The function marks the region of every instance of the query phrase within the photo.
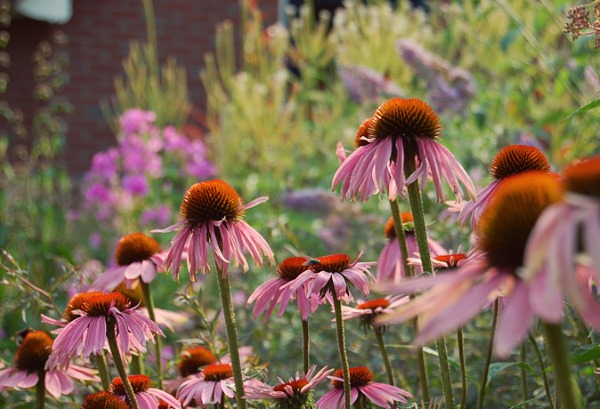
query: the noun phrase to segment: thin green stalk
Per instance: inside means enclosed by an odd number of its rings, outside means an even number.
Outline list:
[[[45,382],[45,376],[46,374],[44,370],[40,371],[39,372],[38,381],[36,385],[36,408],[39,409],[44,409],[45,405],[45,395],[46,391]]]
[[[579,389],[572,376],[571,369],[566,341],[560,325],[542,322],[547,348],[554,367],[555,380],[557,387],[559,399],[562,407],[572,409],[582,409],[581,395]]]
[[[152,0],[143,0],[143,4],[147,29],[148,45],[152,51],[151,59],[150,64],[150,68],[152,76],[157,80],[159,75],[158,68],[158,52],[157,47],[158,47],[156,26],[156,22]]]
[[[217,278],[221,299],[226,328],[230,358],[233,371],[236,394],[236,400],[239,409],[246,409],[246,402],[243,398],[244,392],[243,376],[239,354],[237,331],[235,321],[235,317],[231,297],[231,293],[228,275],[221,274],[221,271],[217,271]]]
[[[158,381],[158,388],[162,390],[164,382],[163,379],[162,356],[162,342],[161,338],[159,334],[155,334],[155,345],[156,365],[156,369]],[[146,283],[140,280],[144,300],[148,313],[149,317],[152,321],[156,322],[156,316],[155,316],[153,299],[149,283]]]
[[[404,271],[408,277],[414,277],[413,268],[408,263],[408,251],[406,238],[401,216],[398,199],[389,202],[394,222],[394,229],[401,253]],[[426,401],[430,400],[424,351],[422,347],[416,347],[417,358],[419,379],[419,383],[422,396],[422,400]],[[419,330],[418,318],[414,318],[412,321],[414,334],[417,334]],[[410,297],[415,298],[412,294]]]
[[[497,298],[494,303],[493,310],[493,316],[490,333],[490,338],[484,366],[484,371],[482,377],[479,394],[478,400],[477,409],[482,409],[484,400],[487,381],[492,354],[495,335],[498,317],[499,305],[499,299]]]
[[[542,354],[536,341],[533,336],[529,332],[528,337],[530,343],[533,348],[540,367],[540,372],[542,376],[544,388],[547,400],[550,406],[550,409],[554,409],[555,407],[553,400],[549,382],[546,374],[545,367],[545,363]]]
[[[467,389],[468,387],[466,369],[466,358],[464,348],[464,338],[462,328],[457,329],[457,341],[459,353],[460,368],[461,374],[461,393],[460,408],[465,409],[466,405]]]
[[[338,346],[343,374],[344,386],[345,408],[351,408],[351,399],[350,392],[351,394],[350,374],[345,341],[344,321],[342,315],[341,303],[334,291],[332,283],[329,286],[329,290],[332,296],[334,308],[337,333]]]
[[[424,210],[418,180],[407,186],[409,200],[412,213],[416,238],[423,269],[423,271],[429,272],[433,272],[433,268],[429,249],[424,216]],[[455,408],[449,364],[445,338],[441,337],[436,340],[436,344],[440,366],[442,384],[446,406],[450,408]],[[406,158],[405,165],[405,175],[412,175],[416,169],[415,158]]]
[[[115,323],[111,317],[107,321],[107,339],[113,360],[118,373],[123,383],[128,399],[129,403],[133,409],[140,409],[134,391],[130,382],[121,356],[116,337],[116,332]]]
[[[309,325],[308,319],[304,320],[303,318],[302,322],[303,342],[303,367],[305,375],[308,372],[309,368],[310,340]]]
[[[383,337],[383,326],[373,326],[373,328],[377,341],[378,346],[381,354],[387,376],[388,380],[388,384],[394,385],[394,378],[392,369],[388,354],[385,345]]]
[[[110,384],[110,379],[104,351],[100,353],[95,355],[96,364],[101,380],[102,386],[104,391],[108,391]]]
[[[520,348],[520,362],[521,366],[520,371],[521,389],[522,399],[523,402],[527,401],[528,397],[527,378],[527,374],[525,370],[524,365],[527,361],[526,360],[526,345],[523,341]],[[524,403],[523,409],[528,409],[529,405]]]
[[[131,354],[131,359],[130,370],[132,374],[145,374],[144,368],[144,364],[141,356],[141,352],[137,352],[136,354]]]

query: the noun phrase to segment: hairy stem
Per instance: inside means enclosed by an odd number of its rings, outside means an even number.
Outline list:
[[[345,408],[351,408],[351,399],[350,392],[351,394],[350,374],[345,339],[344,323],[342,315],[341,303],[336,294],[332,284],[330,282],[330,291],[333,300],[337,332],[338,348],[342,367],[344,384],[344,388]]]
[[[36,408],[39,409],[44,409],[45,405],[45,394],[46,390],[45,383],[45,376],[46,374],[44,370],[40,370],[39,373],[38,377],[38,381],[36,385]]]
[[[529,332],[528,338],[533,349],[539,364],[540,368],[540,372],[542,376],[544,388],[547,400],[550,406],[550,409],[554,409],[555,407],[553,400],[549,382],[545,369],[545,363],[542,354],[536,341],[534,337]]]
[[[308,319],[304,320],[303,318],[302,322],[303,340],[303,366],[304,374],[308,373],[309,367],[310,342],[309,323]]]
[[[493,316],[490,333],[490,338],[484,366],[484,371],[482,377],[479,394],[478,400],[477,409],[482,409],[485,396],[485,392],[487,384],[487,380],[490,366],[496,329],[498,317],[499,303],[498,297],[494,302],[493,309]]]
[[[162,342],[161,338],[159,334],[155,334],[155,345],[156,365],[156,369],[158,381],[158,388],[162,390],[164,387],[163,375],[162,362]],[[154,310],[154,304],[149,283],[146,283],[140,280],[144,300],[148,313],[149,318],[156,323],[156,318]]]
[[[463,332],[460,327],[457,331],[457,341],[459,353],[459,357],[461,374],[461,393],[460,408],[465,409],[466,405],[467,390],[468,386],[467,379],[466,362],[466,358],[464,348],[464,339]]]
[[[104,351],[100,353],[95,355],[96,365],[98,370],[102,385],[104,391],[108,391],[110,384],[110,379]]]
[[[527,401],[528,397],[527,378],[527,374],[523,366],[526,362],[526,343],[522,342],[520,349],[520,362],[521,366],[520,370],[521,392],[523,402]],[[528,409],[530,405],[524,404],[522,409]]]
[[[132,409],[140,409],[138,402],[131,384],[129,381],[125,366],[121,356],[116,337],[116,332],[115,323],[112,318],[107,318],[107,338],[113,361],[121,379],[130,405],[131,405]]]

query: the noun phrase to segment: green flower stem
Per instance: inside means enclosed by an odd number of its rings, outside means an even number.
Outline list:
[[[228,275],[221,274],[221,271],[217,271],[217,278],[221,299],[226,328],[230,358],[233,371],[236,393],[236,400],[239,409],[246,409],[246,401],[243,397],[244,393],[244,387],[242,371],[239,353],[237,331],[235,322],[235,318],[231,296],[230,284]]]
[[[132,354],[131,357],[131,373],[134,374],[143,374],[145,373],[144,368],[144,364],[141,356],[141,352],[136,353],[138,354]]]
[[[38,381],[36,385],[36,409],[44,409],[45,405],[45,394],[46,390],[45,385],[45,376],[46,374],[44,370],[43,370],[39,372]]]
[[[99,354],[95,354],[96,365],[98,370],[102,385],[104,391],[108,391],[110,384],[110,379],[104,351]]]
[[[433,272],[433,268],[429,249],[426,229],[424,215],[424,210],[418,180],[407,186],[409,200],[412,213],[416,238],[423,269],[423,271],[429,272]],[[446,406],[453,409],[455,406],[450,375],[450,371],[445,338],[441,337],[436,340],[436,344],[440,366],[442,384]],[[416,165],[414,157],[405,161],[405,175],[412,175],[416,169]]]
[[[523,402],[527,401],[528,397],[527,378],[527,374],[524,367],[525,363],[527,362],[526,357],[526,345],[523,341],[520,348],[520,362],[521,366],[520,370],[521,392]],[[528,409],[530,405],[524,404],[522,409]]]
[[[408,251],[405,233],[402,222],[398,200],[389,201],[394,222],[394,229],[401,253],[404,270],[409,278],[414,276],[413,268],[408,263]],[[419,382],[423,401],[428,401],[430,400],[424,352],[422,347],[416,347],[418,368]],[[414,334],[417,334],[419,330],[418,319],[416,318],[412,320]],[[410,297],[415,298],[412,294]]]
[[[155,345],[156,365],[156,369],[158,381],[158,389],[164,389],[164,383],[162,363],[162,342],[160,334],[155,334]],[[140,280],[144,300],[148,313],[149,318],[156,323],[156,316],[155,316],[153,299],[149,283],[146,283]]]
[[[128,377],[119,349],[116,337],[115,321],[111,318],[107,318],[107,339],[113,360],[118,373],[123,383],[128,399],[129,403],[133,409],[139,409],[139,405],[133,389]]]
[[[309,370],[309,363],[310,345],[310,341],[309,324],[308,319],[306,320],[302,319],[303,344],[303,369],[305,375]]]
[[[542,321],[547,348],[554,367],[555,380],[557,387],[561,407],[572,409],[582,409],[581,394],[577,385],[575,382],[571,373],[571,368],[566,341],[561,328],[559,324],[553,324]]]
[[[540,372],[542,375],[544,388],[547,400],[550,406],[550,409],[554,409],[555,407],[553,400],[549,382],[545,370],[545,363],[542,354],[536,341],[534,337],[529,332],[528,338],[533,349],[539,364],[540,368]]]
[[[388,380],[388,384],[394,386],[394,378],[392,369],[388,354],[385,345],[383,337],[383,326],[373,326],[373,327],[382,358],[386,372]]]
[[[490,338],[484,366],[484,371],[482,377],[479,393],[477,409],[482,409],[484,400],[488,377],[492,354],[495,335],[498,317],[499,305],[499,300],[498,298],[494,301],[493,310],[493,315],[490,333]]]
[[[467,389],[468,387],[466,369],[466,358],[464,348],[464,338],[462,328],[457,329],[457,341],[459,353],[459,357],[461,374],[461,399],[460,408],[465,409],[466,405]]]
[[[350,374],[345,339],[344,322],[342,316],[341,302],[337,297],[332,283],[329,283],[329,289],[333,300],[337,332],[338,346],[342,368],[344,384],[345,408],[351,408],[351,399],[350,392],[351,394]]]

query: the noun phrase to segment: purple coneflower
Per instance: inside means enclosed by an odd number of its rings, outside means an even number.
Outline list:
[[[182,405],[175,397],[157,388],[153,388],[151,379],[147,375],[138,374],[128,376],[128,379],[134,391],[140,409],[158,409],[161,402],[167,405],[164,407],[171,409],[181,409]],[[114,378],[110,386],[110,391],[122,401],[126,403],[130,403],[121,378]]]
[[[463,168],[449,151],[438,142],[441,129],[438,116],[428,104],[416,98],[405,99],[401,98],[392,98],[381,105],[372,117],[365,136],[367,144],[358,148],[343,161],[333,178],[332,189],[342,184],[341,195],[350,200],[366,201],[371,195],[382,192],[387,193],[389,200],[395,200],[398,194],[403,195],[404,187],[420,179],[422,189],[430,177],[434,184],[438,200],[443,202],[442,178],[448,182],[457,199],[462,199],[463,194],[459,181],[465,186],[470,197],[475,197],[475,189],[471,180]],[[405,164],[416,162],[419,166],[413,171],[408,169],[412,174],[406,175]]]
[[[145,352],[146,341],[154,339],[154,333],[164,336],[158,325],[137,310],[136,306],[132,307],[129,299],[121,293],[115,292],[111,293],[91,292],[77,294],[68,304],[64,314],[68,323],[60,331],[54,343],[53,351],[48,360],[47,367],[51,369],[67,366],[71,358],[77,356],[88,357],[93,354],[101,354],[107,345],[107,337],[114,336],[118,342],[120,351],[125,355],[133,351],[140,352]],[[59,321],[53,321],[55,325],[65,325]]]
[[[489,203],[494,193],[503,180],[512,175],[532,170],[536,170],[550,173],[551,167],[545,155],[536,147],[524,145],[508,145],[500,150],[492,162],[490,169],[490,173],[494,180],[487,186],[478,193],[478,197],[476,201],[470,201],[465,203],[460,210],[458,220],[464,224],[470,218],[473,229],[479,220],[483,212]]]
[[[314,406],[305,406],[307,403],[314,402],[311,391],[334,370],[325,367],[315,373],[316,367],[314,364],[304,376],[297,372],[295,376],[286,381],[279,378],[280,383],[276,386],[272,387],[262,383],[246,387],[245,399],[269,399],[274,401],[277,407],[294,408],[300,409]]]
[[[165,263],[167,268],[172,266],[174,279],[177,279],[184,250],[187,245],[187,263],[191,281],[196,281],[196,273],[198,269],[203,273],[210,272],[208,252],[210,247],[216,263],[222,274],[226,275],[231,260],[235,266],[241,265],[245,272],[249,267],[245,256],[248,252],[257,265],[262,266],[262,256],[266,256],[272,264],[274,260],[273,252],[262,236],[242,219],[246,210],[266,201],[266,197],[259,198],[245,205],[236,191],[228,184],[221,180],[211,180],[194,184],[186,193],[180,209],[183,220],[167,228],[153,231],[163,233],[179,230],[173,239]]]
[[[160,245],[156,240],[141,233],[133,233],[122,237],[119,242],[115,252],[115,258],[117,266],[109,269],[103,274],[91,285],[91,289],[98,291],[113,291],[125,279],[127,288],[131,288],[132,284],[139,278],[145,283],[149,283],[153,281],[157,272],[163,268],[163,264],[164,254],[162,254]]]
[[[30,388],[35,386],[40,382],[44,382],[46,391],[56,398],[71,393],[74,388],[73,379],[84,381],[99,381],[95,371],[72,364],[68,364],[63,368],[57,368],[46,371],[45,366],[53,347],[53,339],[45,331],[27,331],[24,336],[14,355],[14,366],[0,370],[0,390],[8,388]]]
[[[194,401],[202,407],[211,403],[218,404],[222,403],[225,396],[232,399],[235,395],[235,389],[232,365],[216,363],[204,367],[201,373],[197,376],[191,377],[182,384],[177,392],[177,397],[182,403],[184,407]]]
[[[397,307],[408,302],[408,296],[387,296],[383,298],[368,300],[358,300],[355,307],[346,306],[342,306],[342,316],[344,320],[356,318],[360,318],[362,326],[370,326],[378,315],[392,313]]]
[[[358,400],[369,401],[379,407],[387,408],[391,408],[395,402],[408,403],[407,398],[413,397],[410,393],[400,388],[390,385],[381,383],[373,382],[373,375],[369,369],[362,366],[350,368],[351,398],[351,404],[353,404]],[[316,402],[316,409],[345,409],[342,370],[337,370],[333,376],[329,376],[333,385],[332,389]]]
[[[266,310],[264,321],[268,320],[275,308],[277,304],[280,304],[278,315],[282,316],[290,300],[297,299],[302,319],[306,320],[311,313],[315,311],[318,306],[320,298],[308,293],[305,286],[299,286],[296,290],[292,290],[287,284],[296,279],[299,275],[311,269],[305,264],[310,258],[301,256],[299,257],[290,257],[282,261],[278,266],[276,272],[278,277],[272,278],[261,284],[249,297],[248,303],[256,302],[252,312],[255,319]]]
[[[407,281],[382,290],[393,292],[415,292],[429,289],[425,293],[397,309],[395,313],[383,316],[376,320],[380,325],[394,323],[420,316],[421,330],[415,341],[417,345],[422,345],[458,328],[471,319],[492,301],[501,296],[508,297],[504,300],[494,345],[496,355],[506,357],[519,342],[526,336],[534,315],[530,301],[531,295],[540,294],[521,277],[526,243],[538,217],[546,207],[561,200],[563,192],[557,177],[540,171],[531,171],[512,176],[504,181],[495,194],[495,198],[485,210],[478,225],[476,250],[470,253],[468,260],[461,266],[444,274]],[[562,310],[562,300],[558,297],[555,308]]]
[[[86,396],[80,408],[81,409],[130,409],[130,405],[129,405],[118,397],[112,393],[107,391],[102,391],[100,392],[94,393]]]
[[[178,387],[190,377],[200,373],[203,367],[212,364],[217,363],[217,358],[210,349],[204,346],[196,346],[187,349],[181,353],[181,359],[177,365],[177,371],[179,376],[175,379],[165,382],[165,390],[174,395],[176,394]]]

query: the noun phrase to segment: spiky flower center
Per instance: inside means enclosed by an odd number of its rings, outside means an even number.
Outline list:
[[[378,298],[380,299],[371,300],[360,304],[355,308],[360,309],[365,309],[363,310],[369,309],[373,311],[374,311],[379,308],[384,309],[388,307],[389,307],[390,303],[388,299],[384,298]]]
[[[204,379],[208,381],[216,382],[227,379],[233,377],[233,373],[232,366],[228,364],[212,364],[207,366],[203,369]]]
[[[583,160],[569,166],[564,170],[565,186],[568,191],[598,198],[600,198],[600,154],[591,158]]]
[[[370,143],[364,138],[371,138],[369,134],[370,126],[373,118],[369,118],[364,120],[359,127],[355,136],[354,144],[356,148],[367,145]]]
[[[128,379],[135,393],[145,392],[152,387],[152,381],[148,376],[140,374],[130,375],[129,374]],[[126,396],[126,391],[123,382],[121,378],[114,378],[110,386],[110,390],[117,396]]]
[[[210,349],[203,346],[196,346],[198,347],[189,348],[181,354],[181,360],[178,365],[178,369],[181,376],[184,377],[198,373],[202,367],[218,362],[217,359]]]
[[[33,372],[43,372],[45,364],[51,352],[53,340],[45,331],[29,331],[25,336],[15,353],[14,361],[16,368],[22,371]]]
[[[80,409],[129,409],[129,405],[114,394],[110,392],[106,391],[102,391],[87,396],[84,400]]]
[[[311,268],[314,272],[318,272],[325,271],[334,273],[335,272],[340,273],[347,269],[350,265],[351,260],[349,256],[345,254],[335,254],[326,256],[318,257],[314,259],[314,263],[311,263]]]
[[[406,233],[412,233],[414,230],[414,224],[413,217],[411,212],[404,212],[400,214],[401,218],[402,224]],[[388,240],[396,239],[395,225],[394,218],[390,217],[386,223],[384,227],[384,233]]]
[[[359,366],[357,367],[349,368],[350,376],[350,381],[351,387],[356,387],[365,386],[370,383],[373,379],[373,375],[369,369],[363,366]],[[335,388],[343,389],[343,382],[338,380],[332,380],[331,382]],[[339,368],[334,374],[334,376],[343,379],[343,370]]]
[[[161,251],[160,245],[156,240],[141,233],[134,233],[122,237],[120,240],[115,252],[115,259],[118,265],[125,266],[135,262],[140,262],[148,259],[155,254]]]
[[[418,138],[424,138],[437,139],[441,132],[441,126],[437,115],[431,106],[419,99],[415,98],[393,98],[388,100],[378,107],[374,115],[372,120],[369,134],[376,139],[393,138],[399,137],[408,141]]]
[[[124,311],[130,306],[131,302],[126,296],[118,292],[107,293],[99,292],[90,292],[88,293],[79,293],[72,298],[65,309],[65,316],[68,321],[71,321],[80,316],[74,313],[74,311],[79,310],[83,311],[89,316],[108,316],[110,308],[114,305],[119,311]]]
[[[487,253],[488,263],[492,266],[513,271],[523,264],[524,249],[529,235],[542,211],[549,205],[562,199],[562,188],[556,175],[535,171],[529,171],[512,176],[504,180],[497,190],[493,198],[481,217],[478,227],[479,246]]]
[[[549,161],[543,153],[538,149],[534,147],[525,145],[508,145],[499,151],[492,163],[490,167],[491,176],[498,180],[503,179],[509,176],[526,171],[535,170],[546,172],[550,172],[551,168]]]
[[[235,221],[239,219],[243,216],[242,200],[236,191],[228,184],[221,180],[211,180],[195,184],[189,188],[184,197],[180,210],[181,214],[185,220],[191,223],[199,225],[211,221]]]
[[[466,255],[462,253],[457,253],[453,254],[448,254],[435,256],[434,259],[447,265],[447,268],[456,268],[458,264],[458,262],[467,259]]]
[[[274,387],[273,388],[274,391],[281,391],[285,392],[286,387],[290,387],[292,389],[293,393],[294,394],[298,394],[302,391],[300,390],[309,383],[306,379],[297,379],[299,380],[295,380],[283,383]]]
[[[145,306],[143,298],[143,294],[142,287],[139,282],[137,279],[131,286],[130,288],[127,288],[126,281],[123,281],[113,290],[122,294],[129,299],[132,305],[138,305],[142,307]]]
[[[282,279],[287,281],[291,281],[295,279],[301,274],[309,269],[305,264],[310,258],[299,256],[301,257],[291,257],[287,258],[280,263],[277,268],[277,273]]]

